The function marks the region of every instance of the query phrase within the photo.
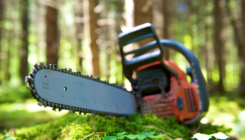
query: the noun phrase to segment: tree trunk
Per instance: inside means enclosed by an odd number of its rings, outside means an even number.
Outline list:
[[[96,32],[97,27],[98,29],[97,20],[97,16],[98,16],[94,11],[94,9],[97,5],[97,0],[84,0],[84,13],[87,21],[84,23],[86,23],[85,25],[86,27],[85,28],[89,31],[87,31],[89,43],[90,49],[91,47],[92,59],[92,74],[97,77],[100,77],[99,57],[99,49],[97,43],[96,45],[96,41],[98,37],[98,36]]]
[[[46,8],[46,44],[47,48],[46,50],[47,60],[47,64],[57,64],[58,62],[58,48],[59,44],[58,25],[58,12],[56,8],[52,7],[51,7],[47,5]]]
[[[121,25],[124,25],[123,21],[123,17],[121,13],[125,12],[124,11],[123,7],[121,6],[126,4],[124,2],[123,0],[118,0],[114,1],[114,3],[116,8],[116,12],[117,14],[115,18],[116,18],[116,25],[115,23],[116,29],[116,35],[118,35],[122,32],[121,27]],[[115,57],[117,61],[117,64],[118,70],[116,72],[117,82],[123,84],[123,74],[121,70],[119,70],[120,67],[121,69],[122,64],[121,60],[120,51],[118,43],[118,41],[116,41],[115,44],[116,48],[114,49]],[[118,59],[119,57],[120,59]]]
[[[152,4],[153,0],[134,0],[134,26],[136,26],[147,22],[152,23],[153,20],[152,15]],[[153,40],[150,37],[149,39],[145,39],[137,42],[140,44],[138,45],[142,46],[147,43]]]
[[[225,3],[227,16],[229,17],[229,19],[230,23],[233,29],[234,39],[233,39],[236,45],[238,52],[238,57],[240,65],[241,72],[240,73],[241,80],[240,85],[239,87],[245,91],[244,83],[243,82],[245,79],[243,80],[245,74],[244,72],[245,70],[243,66],[245,62],[243,59],[244,59],[243,51],[242,50],[244,49],[244,45],[242,41],[241,40],[241,34],[239,34],[239,30],[237,26],[235,25],[237,25],[237,21],[235,19],[235,17],[234,17],[232,12],[231,9],[230,10],[228,3],[229,5],[230,0],[226,0],[226,5]],[[243,4],[242,3],[241,8],[243,8]]]
[[[0,71],[2,69],[2,65],[1,67],[2,63],[2,56],[1,58],[2,54],[1,56],[2,50],[2,46],[1,41],[3,37],[2,35],[4,34],[2,33],[3,31],[2,27],[0,27]],[[0,0],[0,23],[4,18],[4,0]],[[0,85],[2,82],[2,73],[0,72]]]
[[[110,78],[111,72],[110,63],[112,55],[112,49],[111,44],[112,46],[112,41],[110,41],[110,37],[112,33],[111,31],[113,30],[112,27],[111,28],[108,22],[106,24],[101,27],[102,33],[103,34],[101,38],[102,38],[103,42],[104,47],[105,45],[106,53],[106,57],[105,72],[105,76],[108,81]],[[109,5],[110,3],[107,1],[105,1],[104,4],[104,8],[102,12],[101,13],[101,18],[104,18],[109,19],[109,17],[108,17],[110,8]]]
[[[205,58],[205,65],[207,78],[207,82],[208,86],[212,86],[213,85],[212,74],[212,70],[210,64],[210,57],[207,57],[211,55],[210,52],[211,54],[207,41],[208,43],[209,37],[208,33],[209,29],[209,28],[207,24],[205,24],[205,39],[206,43],[204,47],[204,52],[206,57]]]
[[[9,31],[11,30],[7,31],[7,36],[6,34],[8,47],[6,54],[6,62],[7,62],[5,66],[6,67],[5,80],[7,80],[7,82],[9,82],[11,75],[10,71],[10,67],[11,57],[12,59],[11,54],[11,49],[12,51],[11,46],[12,48],[14,43],[12,42],[12,38],[14,35],[13,36],[13,31]],[[24,83],[23,76],[23,75],[21,75],[22,83]],[[21,57],[23,60],[23,56],[22,54]],[[27,72],[26,75],[24,75],[24,78],[27,74]],[[23,69],[22,67],[21,65],[21,69]],[[27,59],[27,57],[24,57],[25,58]],[[25,70],[27,71],[27,69]],[[22,72],[21,74],[23,74]]]
[[[83,36],[82,34],[83,22],[80,22],[82,21],[78,19],[82,19],[83,15],[83,7],[82,2],[79,2],[79,1],[74,4],[76,4],[75,7],[75,17],[76,31],[77,47],[77,59],[78,57],[77,70],[78,70],[82,72],[82,62],[83,58],[82,53],[82,49],[81,51],[82,45],[81,45],[82,43],[82,36]]]
[[[168,21],[169,23],[168,18],[168,8],[167,3],[168,5],[168,0],[164,0],[162,1],[163,7],[162,6],[163,12],[163,37],[164,39],[168,39],[169,37],[169,32],[168,30],[169,26]],[[169,49],[164,49],[164,57],[165,59],[169,59]]]
[[[243,45],[242,44],[239,50],[238,49],[239,53],[241,50],[240,58],[241,72],[240,76],[241,76],[240,88],[244,93],[245,89],[245,42],[243,42]],[[243,41],[245,40],[245,1],[243,0],[242,1],[241,7],[242,11],[242,15],[241,13],[242,19],[242,23],[243,27],[242,25],[243,37]]]
[[[221,5],[220,0],[214,0],[214,25],[215,29],[214,30],[214,47],[216,58],[218,63],[219,75],[219,83],[218,85],[219,91],[224,91],[224,86],[225,68],[225,50],[222,38],[222,31],[223,27],[222,14],[222,9]]]
[[[28,44],[29,46],[28,37],[28,30],[29,24],[28,15],[29,11],[28,13],[29,1],[27,0],[22,0],[22,17],[21,21],[22,27],[22,40],[21,55],[21,59],[20,74],[22,82],[23,83],[24,83],[25,77],[28,73]]]

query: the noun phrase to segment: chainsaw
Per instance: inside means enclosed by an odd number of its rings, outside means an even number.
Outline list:
[[[200,120],[208,110],[209,104],[208,94],[205,81],[200,68],[198,60],[191,51],[187,49],[184,45],[176,41],[164,39],[160,40],[157,35],[153,27],[149,22],[135,27],[130,31],[119,34],[119,43],[123,67],[123,74],[131,82],[132,90],[128,91],[119,85],[112,84],[107,81],[91,75],[84,75],[79,72],[75,72],[71,69],[63,68],[58,68],[56,64],[52,64],[46,65],[42,62],[35,64],[29,75],[24,78],[28,84],[28,88],[35,99],[37,99],[38,105],[46,107],[48,106],[53,108],[53,110],[69,110],[69,112],[89,113],[118,116],[127,116],[139,112],[143,114],[147,114],[151,113],[162,116],[164,118],[168,116],[175,116],[180,123],[187,124],[191,124]],[[172,49],[183,54],[190,64],[185,73],[178,67],[173,60],[163,60],[163,52],[164,48]],[[125,46],[147,38],[152,38],[152,41],[136,49],[129,51],[125,51]],[[134,56],[130,59],[126,57],[130,55]],[[188,75],[191,80],[189,83],[187,79]]]

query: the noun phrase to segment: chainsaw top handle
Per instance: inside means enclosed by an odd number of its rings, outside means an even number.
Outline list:
[[[197,85],[199,94],[200,102],[200,114],[194,119],[190,121],[194,121],[201,117],[208,111],[209,105],[209,97],[205,81],[202,73],[200,68],[198,60],[193,53],[182,44],[176,41],[171,40],[167,39],[161,39],[160,42],[164,49],[165,48],[174,49],[174,50],[179,52],[184,55],[184,56],[188,61],[190,63],[194,78],[195,82]],[[153,49],[155,48],[152,46],[156,46],[157,42],[158,41],[153,41],[142,47],[145,47]],[[134,57],[140,56],[140,55],[145,53],[145,51],[140,51],[142,52],[137,52]],[[184,122],[187,124],[192,123],[190,122]],[[149,51],[151,50],[146,50]]]
[[[163,60],[163,49],[160,41],[153,27],[150,23],[146,23],[144,24],[138,25],[128,32],[124,32],[119,34],[118,39],[119,37],[119,43],[120,49],[123,65],[123,70],[124,74],[131,83],[133,86],[134,84],[132,77],[133,71],[134,71],[141,66],[158,61],[160,61],[163,67],[178,79],[178,74],[164,63]],[[134,50],[128,52],[124,52],[123,48],[127,45],[138,41],[144,39],[145,39],[150,37],[154,38],[155,42],[156,43],[152,46],[144,46]],[[135,57],[130,60],[126,60],[126,56],[130,54],[133,54],[142,52],[146,50],[152,49],[153,48],[157,48],[161,51],[158,51],[152,52]]]

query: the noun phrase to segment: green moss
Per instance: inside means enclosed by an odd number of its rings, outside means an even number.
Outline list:
[[[28,127],[19,129],[16,130],[16,135],[18,138],[19,139],[31,139],[35,140],[42,139],[55,139],[59,137],[60,137],[62,129],[66,127],[68,125],[72,125],[70,124],[78,119],[77,115],[67,115],[63,117],[55,120],[48,123],[47,123],[40,125],[32,127]]]
[[[209,134],[207,135],[213,134],[218,132],[229,133],[231,130],[231,128],[227,128],[223,125],[211,125],[209,122],[208,124],[204,124],[200,127],[199,132],[205,134]]]
[[[95,124],[96,124],[95,132],[107,132],[104,134],[97,134],[101,138],[107,136],[114,136],[118,133],[123,132],[127,132],[127,134],[137,134],[145,132],[155,132],[155,135],[158,135],[162,133],[159,129],[164,130],[173,135],[179,138],[183,138],[183,140],[190,140],[192,136],[189,132],[190,128],[187,126],[179,124],[176,122],[174,117],[171,117],[164,120],[160,117],[155,115],[149,114],[147,115],[135,114],[130,116],[124,117],[117,117],[101,116],[97,115]],[[16,135],[18,139],[31,139],[35,140],[42,139],[81,139],[94,131],[93,127],[94,125],[94,116],[90,115],[90,114],[85,116],[81,115],[68,113],[68,114],[51,122],[36,126],[32,127],[21,128],[16,130]],[[209,125],[201,126],[200,132],[201,132],[210,133],[206,131],[203,130],[212,130],[211,133],[216,133],[220,131],[227,132],[223,127]],[[161,139],[165,140],[167,139],[171,140],[172,138],[169,136],[165,136]],[[95,139],[95,136],[87,138],[90,139]]]
[[[34,109],[42,109],[42,108],[36,105],[36,101],[34,100],[25,100],[27,101],[21,104],[17,103],[8,104],[10,103],[0,104],[0,133],[3,133],[3,130],[9,131],[11,128],[17,128],[34,126],[36,125],[45,123],[53,120],[56,118],[61,116],[63,114],[61,113],[57,113],[50,111],[46,111],[44,110],[38,111]]]

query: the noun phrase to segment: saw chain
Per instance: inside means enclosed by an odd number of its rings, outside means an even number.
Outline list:
[[[35,64],[29,75],[25,77],[25,82],[29,83],[28,84],[27,89],[29,89],[30,90],[32,95],[37,101],[39,106],[43,106],[46,107],[48,106],[52,108],[52,110],[56,111],[57,109],[58,111],[65,110],[69,110],[69,112],[74,112],[72,113],[79,112],[79,114],[84,113],[84,114],[89,113],[99,114],[106,115],[121,116],[122,114],[111,113],[107,112],[103,112],[95,110],[91,110],[91,109],[77,107],[66,105],[48,101],[41,97],[38,93],[35,87],[34,80],[35,76],[37,72],[43,69],[48,69],[50,70],[68,74],[83,78],[84,78],[105,84],[109,86],[115,87],[121,90],[123,90],[128,92],[131,94],[135,94],[134,91],[129,92],[125,88],[120,85],[113,84],[108,82],[105,80],[100,80],[100,78],[94,77],[91,75],[86,74],[86,75],[81,74],[81,72],[73,72],[71,68],[58,68],[56,64],[52,64],[46,65],[45,66],[43,62],[38,63],[40,64]],[[46,83],[45,88],[49,88],[48,85],[49,87],[48,83]]]

